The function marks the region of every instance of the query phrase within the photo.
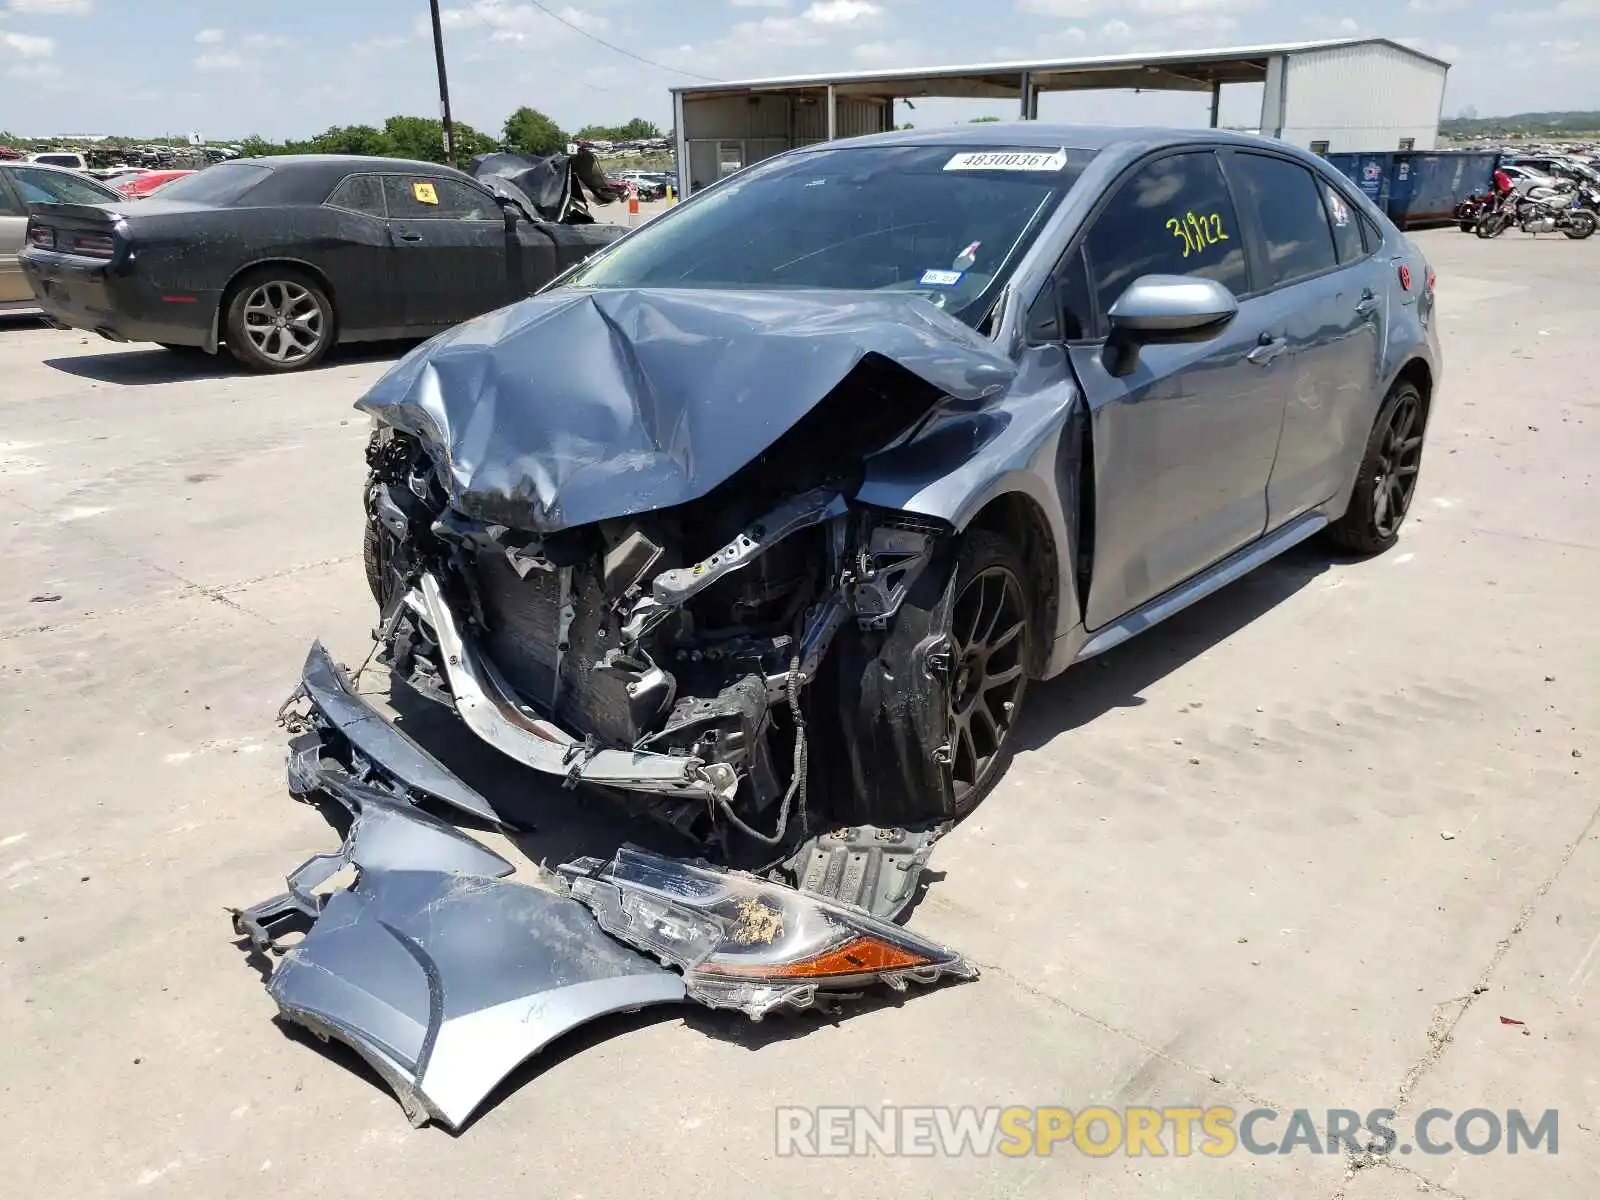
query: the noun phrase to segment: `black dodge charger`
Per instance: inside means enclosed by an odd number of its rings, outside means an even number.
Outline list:
[[[315,155],[243,160],[218,165],[169,184],[149,200],[99,205],[34,205],[19,261],[44,311],[58,323],[92,331],[118,342],[145,341],[215,353],[221,345],[248,368],[278,373],[309,367],[334,343],[427,336],[532,293],[562,271],[625,233],[619,226],[554,224],[538,218],[532,204],[502,185],[499,193],[452,167],[405,160]]]

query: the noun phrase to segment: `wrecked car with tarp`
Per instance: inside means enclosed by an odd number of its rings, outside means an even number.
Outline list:
[[[370,417],[364,563],[377,611],[372,659],[402,687],[456,715],[478,742],[527,769],[525,794],[486,799],[370,706],[319,645],[308,658],[292,716],[291,787],[364,812],[342,852],[299,869],[286,895],[235,917],[256,947],[278,948],[277,920],[310,926],[268,984],[286,1016],[358,1047],[417,1112],[458,1122],[480,1085],[572,1024],[618,1009],[685,1000],[746,1013],[818,1006],[877,982],[896,987],[975,974],[963,957],[903,929],[937,839],[979,803],[1006,765],[1029,684],[1119,644],[1317,532],[1369,554],[1392,545],[1413,488],[1436,352],[1430,271],[1425,295],[1384,305],[1375,341],[1322,324],[1292,356],[1253,328],[1275,262],[1255,209],[1228,200],[1234,150],[1273,158],[1339,198],[1323,217],[1406,256],[1415,248],[1307,154],[1232,135],[1066,130],[1034,126],[889,135],[793,152],[741,171],[611,245],[534,297],[445,332],[399,361],[357,404]],[[694,845],[688,860],[615,846],[560,865],[539,901],[430,829],[439,865],[425,870],[392,818],[419,805],[510,826],[535,820],[553,785],[599,793]],[[537,995],[551,1023],[491,1051],[493,1014]],[[578,927],[598,946],[594,977],[554,965]],[[358,868],[357,884],[330,897],[305,891],[333,862]],[[464,907],[483,944],[461,954],[443,916]],[[1379,347],[1358,388],[1330,355]],[[1340,280],[1395,290],[1375,254]],[[1189,226],[1163,215],[1178,203],[1219,213]],[[473,1078],[452,1100],[429,1076]],[[447,1044],[471,1064],[423,1061]],[[590,987],[582,1003],[546,993]]]

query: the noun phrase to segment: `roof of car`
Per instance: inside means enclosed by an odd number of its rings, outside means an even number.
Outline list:
[[[447,165],[406,159],[349,155],[323,154],[305,154],[245,158],[230,160],[232,164],[246,163],[268,167],[274,170],[293,169],[320,169],[331,175],[348,173],[354,170],[416,174],[425,171],[471,178],[464,173]]]
[[[0,168],[9,167],[18,167],[72,175],[76,177],[83,177],[83,173],[80,169],[65,167],[47,163],[17,159],[0,160]]]
[[[1028,121],[1008,123],[983,122],[921,129],[916,128],[862,136],[822,145],[927,145],[960,144],[970,146],[1064,148],[1100,151],[1117,144],[1152,145],[1203,142],[1254,146],[1269,145],[1283,149],[1285,143],[1252,135],[1209,129],[1190,129],[1167,127],[1062,125]]]

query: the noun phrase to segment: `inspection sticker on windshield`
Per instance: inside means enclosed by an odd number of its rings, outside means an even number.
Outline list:
[[[964,152],[954,155],[944,167],[944,171],[985,170],[1037,172],[1052,172],[1061,170],[1067,164],[1067,152],[1064,148],[1056,151],[998,151]]]
[[[956,270],[927,269],[921,276],[919,282],[922,286],[941,287],[953,287],[958,286],[964,276],[964,272]]]

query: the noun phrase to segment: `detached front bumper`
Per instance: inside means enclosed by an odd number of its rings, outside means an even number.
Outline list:
[[[691,757],[602,748],[538,716],[520,702],[496,670],[465,638],[432,575],[423,575],[420,589],[409,594],[403,602],[432,629],[456,713],[474,734],[509,757],[570,787],[583,783],[599,787],[650,794],[732,799],[739,781],[732,767]],[[500,821],[488,802],[393,725],[359,695],[319,642],[309,653],[295,698],[306,697],[323,721],[371,765],[409,789],[486,820]]]

